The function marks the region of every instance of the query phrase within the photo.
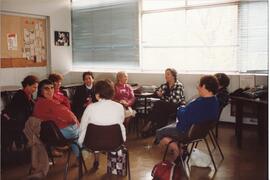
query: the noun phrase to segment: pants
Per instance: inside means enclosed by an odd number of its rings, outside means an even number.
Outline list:
[[[169,137],[173,139],[174,140],[181,141],[181,139],[182,139],[186,136],[185,134],[180,132],[176,127],[176,123],[173,123],[169,125],[164,127],[157,130],[156,131],[156,139],[155,141],[158,145],[159,143],[162,139],[162,138],[167,137]]]
[[[174,103],[166,102],[161,100],[156,102],[155,103],[153,109],[149,115],[149,121],[151,121],[154,125],[155,123],[156,128],[160,128],[166,126],[168,123],[170,116],[172,116],[175,118],[176,118],[176,114],[178,105]]]
[[[78,138],[79,136],[79,129],[77,124],[73,124],[75,125],[70,125],[64,128],[60,129],[61,132],[66,139],[71,139]],[[77,146],[73,144],[72,145],[71,147],[73,151],[77,158],[78,156],[79,158],[79,150]],[[77,142],[77,141],[78,140],[74,141]]]

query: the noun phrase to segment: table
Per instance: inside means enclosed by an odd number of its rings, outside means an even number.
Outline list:
[[[235,128],[235,132],[237,139],[237,144],[240,149],[242,146],[242,133],[243,115],[244,117],[243,108],[245,106],[252,105],[256,107],[254,116],[255,115],[257,117],[258,121],[258,133],[260,140],[260,142],[264,143],[268,143],[268,100],[254,99],[247,98],[243,97],[234,96],[230,96],[232,105],[233,104],[235,104],[236,108],[235,116],[236,118]]]
[[[147,114],[147,98],[150,98],[154,96],[154,93],[147,92],[143,92],[141,93],[136,93],[134,94],[136,98],[143,98],[144,100],[144,114]]]

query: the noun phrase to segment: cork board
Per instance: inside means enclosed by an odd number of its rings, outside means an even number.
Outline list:
[[[24,67],[38,67],[47,65],[47,44],[46,39],[47,41],[46,22],[46,18],[38,18],[23,16],[9,15],[1,14],[1,51],[0,55],[1,68]]]

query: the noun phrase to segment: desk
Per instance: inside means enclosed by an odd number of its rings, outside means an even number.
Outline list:
[[[237,139],[237,144],[240,149],[242,145],[242,133],[243,113],[243,107],[246,105],[251,104],[255,106],[256,107],[255,111],[257,111],[256,114],[256,116],[258,120],[258,133],[261,143],[268,142],[268,101],[266,100],[249,99],[249,98],[235,96],[231,96],[231,102],[233,105],[234,103],[236,107],[235,118],[236,116],[235,132]]]

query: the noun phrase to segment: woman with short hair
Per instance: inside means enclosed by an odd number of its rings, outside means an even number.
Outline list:
[[[126,140],[126,132],[125,128],[123,124],[125,118],[124,113],[124,109],[122,105],[112,100],[112,99],[114,95],[114,86],[112,81],[108,80],[103,80],[96,82],[94,86],[95,95],[97,100],[97,102],[89,105],[84,112],[81,120],[80,131],[80,135],[78,141],[78,143],[82,146],[85,136],[88,124],[91,123],[97,125],[107,126],[117,124],[119,124],[122,132],[122,136],[124,141]],[[98,154],[95,154],[95,160],[93,166],[97,169],[99,165],[98,156]]]

